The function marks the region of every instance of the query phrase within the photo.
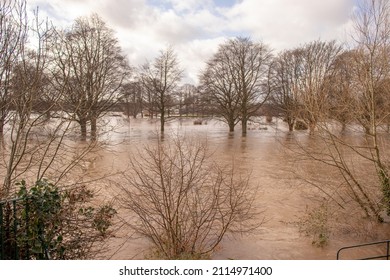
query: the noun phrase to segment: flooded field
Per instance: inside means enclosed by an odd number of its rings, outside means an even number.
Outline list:
[[[351,209],[340,211],[334,207],[327,210],[325,223],[328,231],[327,245],[322,247],[312,244],[318,237],[302,230],[302,221],[310,209],[317,209],[322,203],[323,196],[318,195],[318,190],[302,180],[299,174],[309,172],[311,176],[329,178],[333,176],[331,170],[317,169],[316,164],[304,165],[293,160],[287,148],[298,138],[312,144],[307,132],[298,132],[289,133],[283,122],[277,121],[270,124],[252,124],[246,138],[242,138],[239,125],[234,133],[229,134],[226,124],[211,119],[202,125],[194,125],[192,119],[171,121],[167,126],[164,141],[169,141],[169,135],[179,134],[189,138],[206,139],[212,155],[212,159],[221,164],[235,164],[243,174],[251,173],[251,184],[257,188],[256,206],[265,211],[262,217],[265,221],[262,227],[254,233],[226,237],[212,257],[216,259],[335,259],[337,251],[340,247],[389,238],[390,230],[389,224],[380,224],[367,220],[363,220]],[[109,147],[95,154],[88,168],[88,176],[95,177],[117,172],[126,172],[129,161],[136,151],[146,145],[155,143],[158,137],[157,133],[159,125],[158,121],[143,119],[125,119],[119,117],[111,119],[110,123],[115,127],[115,131],[106,135]],[[140,239],[132,239],[122,228],[122,234],[118,234],[116,239],[110,241],[110,252],[103,258],[122,259],[143,259],[148,251],[147,241]],[[109,196],[115,196],[115,191],[106,188],[103,192]],[[347,258],[359,258],[361,254],[357,251],[347,256]],[[115,186],[119,179],[115,176],[110,178]],[[382,249],[374,248],[372,254]],[[126,217],[126,213],[120,214]]]
[[[189,139],[206,142],[212,162],[225,166],[234,166],[236,174],[245,176],[249,174],[251,187],[256,190],[254,205],[261,213],[257,218],[263,222],[260,228],[253,232],[242,234],[227,234],[210,257],[218,259],[335,259],[338,249],[345,246],[390,239],[390,221],[380,224],[372,219],[364,218],[362,212],[350,198],[342,193],[342,187],[335,169],[317,162],[301,160],[298,155],[300,151],[297,143],[314,151],[323,151],[324,145],[306,131],[289,132],[285,123],[274,119],[272,123],[267,123],[262,118],[255,123],[251,123],[246,137],[241,137],[241,129],[238,124],[234,133],[229,133],[227,125],[217,120],[204,119],[201,125],[194,125],[194,119],[173,120],[167,123],[165,132],[163,136],[158,133],[159,119],[127,119],[120,115],[112,115],[104,119],[100,126],[110,131],[100,135],[98,143],[87,155],[85,160],[79,162],[74,170],[65,176],[61,182],[72,184],[86,184],[98,190],[98,201],[112,201],[119,214],[115,236],[108,241],[108,251],[98,257],[104,259],[139,259],[156,257],[150,254],[150,244],[144,238],[137,238],[122,221],[130,221],[134,218],[131,213],[123,209],[119,202],[123,194],[118,189],[127,187],[125,176],[131,175],[130,163],[145,146],[155,146],[158,141],[169,142],[176,135]],[[69,151],[58,152],[54,162],[59,171],[79,153],[89,142],[80,142],[77,137],[79,128],[75,125],[74,130],[64,143]],[[351,259],[383,254],[384,246],[378,245],[363,250],[357,249],[343,253],[342,258]],[[349,157],[353,168],[367,178],[375,177],[375,171],[368,165],[363,164],[358,157]],[[345,136],[357,142],[361,141],[361,133],[350,131]],[[29,143],[39,147],[37,138],[32,138]],[[47,123],[47,129],[55,127],[54,123]],[[372,192],[378,192],[378,188],[373,185]],[[383,142],[389,142],[388,134]],[[329,198],[335,196],[337,201]],[[35,174],[32,168],[31,177]],[[59,172],[53,167],[53,172]]]

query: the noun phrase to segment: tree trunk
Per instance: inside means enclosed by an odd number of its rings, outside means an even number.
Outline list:
[[[160,131],[163,132],[164,132],[165,126],[165,111],[163,110],[161,110],[160,115]]]
[[[234,132],[235,128],[235,121],[233,116],[229,116],[229,118],[227,118],[227,120],[229,128],[229,132]]]
[[[81,141],[86,141],[87,135],[87,123],[86,119],[82,119],[79,121],[81,132]]]
[[[134,103],[134,108],[132,114],[134,119],[136,119],[139,111],[138,106],[140,104]]]
[[[248,118],[244,117],[242,119],[242,136],[244,136],[244,138],[247,134],[247,119]]]
[[[128,119],[129,117],[130,119],[130,105],[127,101],[126,106],[125,112]]]
[[[285,119],[286,123],[287,122],[289,129],[290,133],[291,132],[294,130],[295,118],[288,115],[287,115]]]
[[[0,139],[3,139],[4,133],[4,119],[0,119]]]
[[[229,127],[229,132],[234,132],[235,126],[234,121],[231,121],[228,123]]]
[[[294,122],[290,120],[288,122],[289,131],[292,132],[294,129]]]
[[[97,119],[96,117],[92,117],[91,120],[91,140],[95,141],[97,138]]]

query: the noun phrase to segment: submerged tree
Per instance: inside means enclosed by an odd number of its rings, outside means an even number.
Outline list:
[[[121,187],[121,206],[134,214],[136,218],[128,224],[137,234],[144,237],[153,244],[153,248],[159,257],[168,259],[187,258],[204,258],[211,254],[228,232],[242,232],[251,230],[259,226],[261,217],[256,215],[256,210],[253,204],[255,197],[249,182],[249,177],[239,176],[233,168],[223,168],[209,161],[206,144],[199,142],[190,141],[177,137],[168,142],[158,142],[156,146],[146,147],[138,156],[133,158],[131,162],[132,171],[126,177],[127,184]]]
[[[241,120],[242,126],[242,133],[244,137],[247,132],[247,123],[251,117],[257,114],[260,107],[266,100],[269,94],[269,89],[267,85],[267,80],[269,72],[269,64],[271,60],[271,53],[269,49],[265,44],[252,42],[249,38],[236,38],[228,41],[220,46],[218,52],[210,59],[206,68],[202,75],[203,84],[210,93],[211,96],[216,104],[216,112],[222,116],[228,124],[231,132],[236,124]]]
[[[60,35],[55,52],[56,67],[54,75],[57,89],[64,92],[63,97],[63,109],[80,124],[82,139],[86,139],[87,131],[87,123],[90,122],[91,128],[91,138],[96,140],[97,132],[97,120],[106,114],[109,109],[117,102],[120,89],[124,80],[129,73],[129,69],[125,57],[121,54],[121,50],[118,42],[113,33],[97,15],[93,15],[88,18],[78,18],[70,31],[63,31]]]
[[[310,132],[313,132],[317,126],[318,122],[324,120],[329,109],[329,84],[328,86],[329,77],[333,75],[335,70],[334,63],[336,59],[341,52],[341,47],[334,41],[327,42],[315,41],[303,46],[300,51],[301,59],[301,77],[299,87],[299,98],[303,107],[301,111],[301,117],[306,123],[310,129]]]
[[[161,51],[159,56],[155,59],[154,63],[147,63],[140,68],[140,74],[142,83],[145,89],[150,96],[150,101],[156,107],[160,117],[160,131],[163,132],[165,128],[166,115],[172,105],[171,98],[178,83],[181,80],[183,72],[180,67],[177,57],[172,47],[169,47],[167,50]]]
[[[270,87],[272,90],[272,100],[282,112],[288,123],[290,131],[292,130],[296,119],[303,120],[312,133],[316,129],[318,122],[325,120],[328,116],[330,105],[332,78],[335,77],[336,69],[335,63],[342,49],[335,41],[326,42],[320,41],[314,41],[297,48],[283,52],[279,56],[274,62],[271,72]]]
[[[176,91],[175,98],[177,103],[179,107],[179,112],[180,118],[183,114],[195,116],[197,113],[199,116],[199,111],[201,111],[201,109],[198,103],[200,98],[199,93],[199,89],[195,86],[191,84],[184,84],[183,86],[179,87],[180,88]]]
[[[229,62],[230,58],[224,51],[224,50],[221,46],[218,52],[212,59],[208,61],[206,69],[201,75],[201,79],[204,90],[209,96],[215,105],[213,108],[215,113],[223,118],[229,127],[229,131],[233,132],[236,125],[239,121],[240,113],[238,92],[234,89],[234,83],[232,74],[230,70],[227,66]]]
[[[269,82],[271,91],[270,100],[271,104],[275,106],[277,110],[288,124],[289,131],[293,131],[295,123],[300,114],[299,88],[300,84],[300,80],[302,75],[300,50],[289,50],[283,52],[277,57],[273,61],[270,72],[270,78]]]
[[[238,38],[229,42],[226,47],[231,56],[231,68],[233,72],[233,80],[235,89],[239,96],[240,119],[242,126],[242,135],[245,136],[247,132],[247,124],[250,118],[258,113],[258,111],[267,99],[270,93],[267,81],[268,83],[269,66],[271,59],[271,53],[269,48],[265,44],[252,42],[249,38]]]
[[[346,131],[346,125],[354,122],[359,119],[351,108],[357,108],[358,104],[357,103],[358,99],[356,97],[356,67],[354,67],[354,63],[356,54],[354,50],[349,50],[341,53],[336,59],[334,63],[334,73],[327,78],[327,85],[329,94],[328,101],[328,108],[327,117],[332,120],[336,120],[341,123],[343,131]]]
[[[143,115],[144,101],[143,99],[144,95],[143,89],[140,81],[136,80],[136,81],[129,82],[124,84],[121,90],[121,95],[120,99],[123,107],[124,112],[128,118],[133,115],[133,118],[137,118],[137,116],[140,112],[142,116]]]

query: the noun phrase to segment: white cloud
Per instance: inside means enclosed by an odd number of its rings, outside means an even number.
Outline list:
[[[179,11],[177,12],[191,11],[203,8],[210,8],[214,5],[212,0],[184,0],[186,1],[180,0],[165,0],[166,2],[171,4],[174,10]]]
[[[203,67],[205,59],[210,57],[224,37],[243,36],[250,36],[256,40],[261,40],[277,50],[294,47],[302,43],[318,39],[345,39],[346,28],[350,25],[349,17],[355,0],[330,0],[324,1],[302,0],[238,0],[234,1],[208,0],[65,0],[28,0],[31,6],[40,6],[41,13],[53,20],[56,25],[63,26],[70,25],[74,19],[80,16],[87,16],[93,13],[98,13],[116,33],[123,49],[128,55],[131,63],[135,66],[140,63],[144,63],[146,59],[151,60],[157,55],[159,50],[169,45],[174,45],[187,74],[186,81],[196,81],[199,69]]]
[[[344,32],[342,27],[348,24],[350,14],[353,7],[354,0],[331,0],[323,1],[301,0],[264,0],[260,1],[252,0],[243,0],[232,8],[223,10],[224,15],[230,19],[230,28],[237,31],[241,30],[245,30],[254,37],[260,39],[269,44],[274,48],[279,49],[288,48],[308,41],[315,40],[320,38],[325,40],[332,39],[339,39]]]
[[[225,37],[215,37],[217,38],[199,40],[197,39],[187,43],[176,46],[179,61],[184,68],[185,73],[185,77],[183,80],[184,83],[191,83],[198,80],[199,73],[205,66],[206,61],[211,58],[212,54],[218,50],[218,45],[225,41]]]

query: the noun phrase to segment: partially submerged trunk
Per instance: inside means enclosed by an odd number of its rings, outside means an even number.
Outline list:
[[[235,127],[235,123],[234,120],[229,120],[228,124],[229,126],[229,132],[234,132]]]
[[[81,135],[81,141],[86,141],[87,137],[87,120],[85,119],[81,119],[79,120]]]
[[[4,120],[2,119],[0,119],[0,139],[3,139],[4,133]]]
[[[96,117],[92,117],[91,120],[91,140],[95,141],[97,138],[97,119]]]
[[[160,131],[163,132],[164,132],[165,128],[165,110],[161,110],[160,115]]]

